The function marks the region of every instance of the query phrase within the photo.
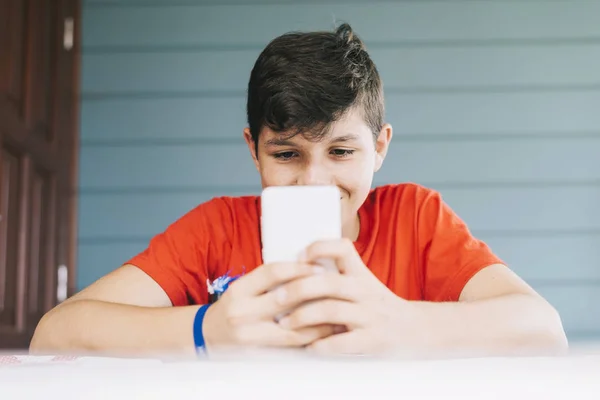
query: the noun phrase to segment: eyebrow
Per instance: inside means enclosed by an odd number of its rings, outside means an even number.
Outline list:
[[[293,146],[294,142],[288,139],[273,138],[266,141],[265,142],[265,146],[269,147],[276,146]]]
[[[331,140],[330,143],[340,143],[354,141],[359,139],[359,136],[355,134],[347,134],[345,135],[336,137]]]
[[[273,138],[265,141],[265,146],[269,147],[276,146],[290,146],[297,145],[292,140],[288,139],[277,138]],[[356,140],[360,137],[355,134],[349,134],[345,135],[332,138],[329,142],[330,144],[337,143],[342,143]]]

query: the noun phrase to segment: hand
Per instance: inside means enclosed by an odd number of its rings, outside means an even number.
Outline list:
[[[333,331],[333,327],[327,325],[321,326],[317,324],[312,326],[293,330],[285,329],[275,322],[275,316],[289,310],[290,303],[280,301],[281,292],[271,289],[296,279],[307,278],[314,273],[314,266],[306,263],[275,263],[261,266],[233,282],[219,300],[208,308],[204,319],[203,330],[207,350],[211,351],[217,348],[246,347],[301,347],[311,343],[315,340],[330,335]]]
[[[348,240],[319,241],[308,247],[303,261],[310,263],[320,259],[334,259],[340,273],[328,272],[300,277],[283,285],[277,289],[279,299],[290,305],[303,304],[280,321],[280,326],[293,331],[331,324],[344,326],[346,331],[319,339],[306,347],[319,353],[330,354],[374,354],[388,352],[394,350],[400,341],[412,341],[408,336],[423,334],[418,332],[412,333],[410,321],[414,313],[409,302],[397,296],[381,283],[363,263],[352,242]]]

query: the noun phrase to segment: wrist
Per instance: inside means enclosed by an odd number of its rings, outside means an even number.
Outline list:
[[[429,351],[430,347],[434,342],[433,338],[436,333],[433,329],[434,328],[430,322],[430,316],[426,309],[420,301],[411,301],[397,297],[394,306],[389,308],[393,311],[393,326],[389,330],[392,335],[393,347],[398,352],[409,357],[420,357],[425,355],[424,353]]]
[[[194,343],[194,348],[198,354],[206,352],[207,347],[206,338],[206,316],[207,312],[210,307],[210,304],[206,304],[199,307],[196,311],[193,322],[193,327],[192,331]]]
[[[415,301],[407,301],[408,305],[407,309],[410,320],[410,326],[413,327],[412,340],[415,349],[421,358],[429,358],[433,357],[444,358],[451,356],[457,351],[457,347],[463,335],[459,333],[463,327],[463,322],[456,316],[454,304],[439,302]]]

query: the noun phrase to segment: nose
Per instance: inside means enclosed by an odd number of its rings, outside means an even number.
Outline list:
[[[306,164],[299,174],[297,181],[297,185],[328,185],[332,184],[332,175],[330,170],[326,166],[321,163],[309,163],[311,164]]]

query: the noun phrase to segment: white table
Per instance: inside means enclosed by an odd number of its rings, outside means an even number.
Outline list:
[[[332,399],[336,398],[369,400],[390,399],[525,399],[600,399],[600,355],[577,354],[568,357],[546,358],[499,358],[429,361],[374,360],[353,358],[333,360],[314,359],[305,356],[275,355],[215,361],[174,362],[84,357],[73,360],[52,361],[52,357],[23,359],[25,363],[12,365],[0,365],[0,399],[185,399],[190,398],[206,400],[221,399]]]

